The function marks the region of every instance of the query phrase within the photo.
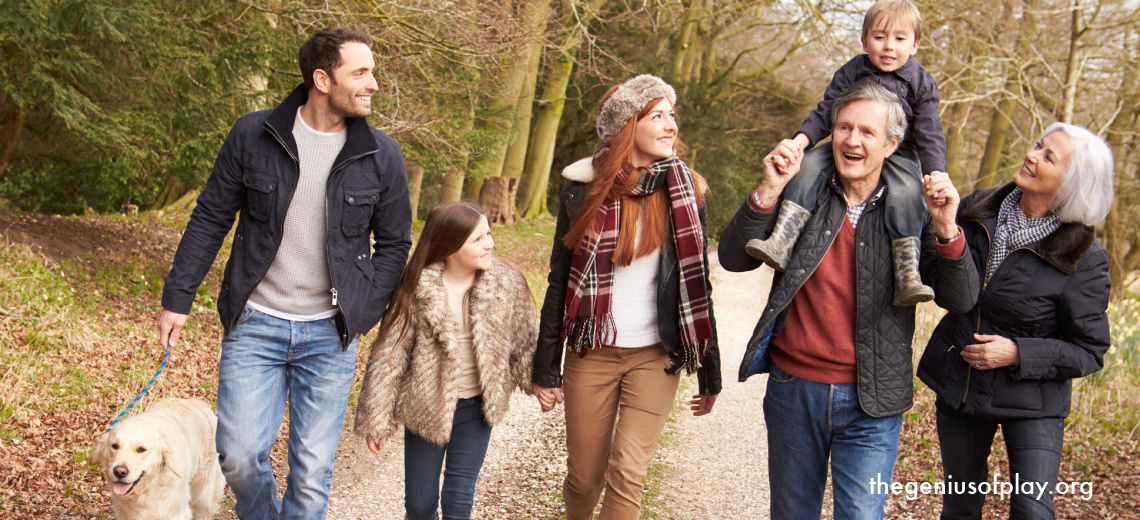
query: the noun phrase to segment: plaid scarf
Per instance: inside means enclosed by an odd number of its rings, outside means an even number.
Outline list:
[[[989,255],[984,283],[987,283],[1003,260],[1014,250],[1040,241],[1055,231],[1060,227],[1060,223],[1055,214],[1046,217],[1036,218],[1029,218],[1020,210],[1019,202],[1022,195],[1021,187],[1016,187],[1003,201],[1000,208],[995,232]]]
[[[677,254],[680,276],[680,296],[679,305],[681,352],[673,353],[674,365],[669,372],[675,372],[683,367],[691,374],[698,369],[703,358],[711,348],[714,335],[709,314],[709,299],[706,287],[708,268],[704,260],[705,237],[697,211],[697,203],[692,176],[684,163],[677,156],[656,162],[641,172],[637,184],[627,196],[645,196],[667,186],[670,204],[672,240]],[[612,312],[613,254],[616,248],[621,219],[621,198],[606,197],[594,218],[594,233],[586,235],[574,253],[569,277],[562,336],[570,350],[583,357],[591,350],[613,344],[617,334]]]

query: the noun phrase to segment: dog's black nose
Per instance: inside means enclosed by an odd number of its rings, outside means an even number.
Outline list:
[[[118,478],[122,478],[126,477],[129,473],[129,468],[123,465],[119,465],[114,467],[112,471],[113,475]]]

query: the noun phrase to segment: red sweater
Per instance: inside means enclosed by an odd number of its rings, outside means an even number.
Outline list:
[[[815,270],[803,284],[788,306],[787,320],[779,336],[772,341],[771,359],[782,370],[796,377],[809,381],[827,384],[854,384],[856,380],[855,359],[855,305],[856,297],[855,254],[855,229],[845,217],[843,223],[834,241]]]

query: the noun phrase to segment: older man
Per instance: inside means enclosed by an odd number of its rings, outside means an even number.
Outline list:
[[[869,79],[855,84],[836,99],[831,112],[833,135],[831,150],[821,146],[802,161],[796,158],[794,145],[785,139],[765,158],[762,181],[723,232],[719,250],[720,264],[730,271],[747,271],[763,265],[744,251],[747,238],[771,234],[782,190],[803,164],[819,169],[828,183],[821,188],[817,210],[811,215],[783,273],[777,273],[767,302],[738,371],[741,382],[756,373],[770,372],[764,404],[768,436],[772,519],[819,518],[830,459],[832,474],[835,518],[882,518],[886,488],[872,482],[890,482],[897,456],[902,413],[912,406],[911,340],[914,328],[914,307],[893,306],[892,256],[881,204],[889,187],[883,180],[883,168],[917,168],[911,161],[891,157],[906,130],[905,112],[895,95]],[[960,196],[944,172],[924,177],[924,191],[930,214],[923,227],[920,269],[923,281],[935,289],[935,302],[952,312],[961,313],[972,308],[979,288],[976,271],[954,219]]]

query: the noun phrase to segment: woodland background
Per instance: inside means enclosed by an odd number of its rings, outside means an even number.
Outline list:
[[[106,518],[107,507],[101,479],[87,462],[91,440],[152,376],[158,361],[153,325],[162,285],[188,213],[227,131],[242,113],[275,106],[300,82],[295,51],[310,34],[328,25],[362,28],[373,36],[379,84],[370,123],[397,138],[406,156],[413,197],[421,217],[436,203],[475,197],[487,177],[506,176],[521,179],[515,205],[522,222],[496,231],[499,253],[517,263],[541,298],[562,167],[594,151],[597,101],[608,87],[643,72],[659,75],[677,88],[681,138],[689,145],[688,163],[710,181],[710,236],[715,238],[758,179],[758,159],[780,139],[791,135],[814,106],[835,69],[861,51],[858,32],[869,0],[374,0],[370,1],[0,0],[0,518]],[[1008,182],[1041,129],[1058,119],[1086,126],[1106,139],[1115,153],[1116,204],[1097,234],[1110,251],[1113,284],[1112,343],[1103,371],[1074,382],[1073,411],[1067,421],[1062,480],[1096,482],[1092,501],[1071,501],[1058,510],[1059,518],[1134,518],[1140,506],[1134,492],[1140,481],[1140,305],[1136,273],[1140,260],[1140,0],[917,0],[926,21],[918,58],[939,83],[949,171],[961,192]],[[199,292],[185,340],[200,347],[179,351],[151,395],[214,399],[219,330],[213,305],[228,244]],[[940,478],[931,393],[916,381],[916,407],[906,414],[898,480],[934,482]],[[940,314],[921,308],[914,346],[920,352]],[[937,498],[906,505],[916,518],[934,517]],[[990,465],[997,470],[1005,448],[999,439]],[[1006,502],[997,502],[985,518],[1003,517]],[[119,214],[133,205],[143,210],[135,216]]]
[[[313,31],[331,25],[355,26],[374,35],[379,86],[370,122],[399,140],[407,157],[414,197],[421,212],[439,202],[474,197],[489,175],[521,178],[516,205],[522,216],[533,217],[552,210],[562,166],[593,151],[596,102],[608,87],[643,71],[659,75],[679,89],[678,111],[690,164],[712,182],[712,234],[716,236],[756,177],[758,157],[795,130],[837,67],[861,51],[858,32],[868,0],[331,0],[325,1],[3,0],[0,35],[0,196],[22,210],[62,214],[118,210],[125,203],[156,210],[175,203],[187,205],[204,182],[223,137],[236,118],[247,111],[275,106],[299,81],[295,49]],[[926,23],[918,57],[939,83],[950,173],[962,192],[1007,182],[1040,129],[1056,120],[1084,125],[1105,137],[1116,154],[1117,202],[1100,235],[1111,252],[1115,281],[1140,266],[1140,234],[1137,227],[1137,140],[1140,128],[1140,3],[1133,0],[918,0]]]

